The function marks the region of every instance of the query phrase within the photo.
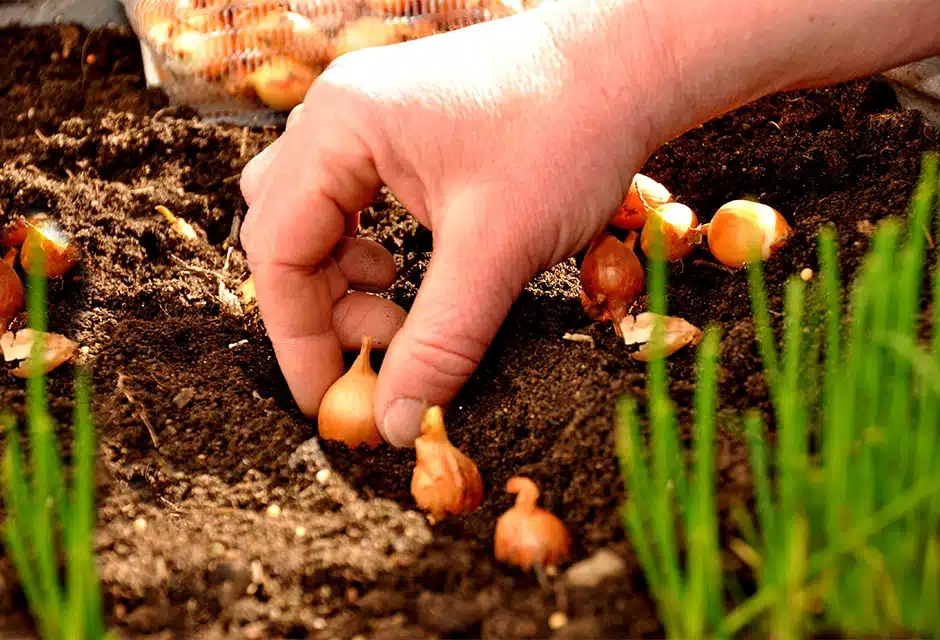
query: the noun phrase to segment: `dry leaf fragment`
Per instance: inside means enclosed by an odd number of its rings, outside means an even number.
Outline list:
[[[654,355],[651,343],[654,324],[657,317],[664,318],[664,354],[666,358],[685,346],[693,346],[699,343],[704,333],[697,327],[681,318],[669,316],[662,316],[649,312],[644,312],[635,317],[629,315],[625,317],[620,326],[626,345],[641,344],[640,350],[630,355],[633,359],[646,362],[650,361]]]
[[[41,333],[29,328],[25,328],[15,333],[7,331],[0,338],[0,347],[6,362],[10,362],[22,360],[22,363],[9,372],[15,376],[24,378],[33,376],[31,357],[34,344],[38,337],[42,335],[43,358],[40,374],[46,374],[72,358],[77,348],[77,344],[64,336],[54,333]]]

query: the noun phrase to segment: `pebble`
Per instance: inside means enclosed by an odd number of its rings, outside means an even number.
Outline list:
[[[570,586],[579,587],[596,587],[606,579],[623,575],[627,569],[625,561],[617,554],[609,549],[601,549],[588,558],[573,565],[565,572],[564,579]]]
[[[329,469],[324,468],[317,471],[315,478],[319,484],[323,485],[327,483],[330,477],[331,473]]]
[[[306,532],[306,528],[302,526],[298,526],[295,530],[295,535],[296,537],[301,538],[305,536],[307,531]]]
[[[278,518],[281,514],[281,508],[276,504],[272,504],[267,507],[267,513],[268,517],[273,518]]]
[[[138,517],[134,522],[134,527],[136,531],[143,532],[147,527],[147,520],[142,517]]]
[[[809,281],[814,277],[814,273],[812,269],[808,268],[805,268],[801,271],[800,276],[803,281]]]
[[[558,611],[553,613],[549,616],[548,623],[549,627],[553,630],[557,630],[565,626],[568,622],[567,616],[562,612]]]

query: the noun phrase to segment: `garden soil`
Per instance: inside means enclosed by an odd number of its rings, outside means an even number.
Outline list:
[[[536,278],[517,302],[476,374],[453,404],[447,418],[452,441],[478,463],[487,495],[479,511],[431,527],[408,493],[414,450],[350,451],[340,444],[318,441],[316,423],[300,416],[290,397],[257,311],[233,308],[224,290],[235,291],[248,272],[241,250],[226,251],[233,222],[246,214],[237,179],[246,161],[275,139],[279,131],[204,124],[145,85],[137,42],[128,30],[51,26],[0,29],[0,207],[3,222],[18,214],[44,211],[61,221],[83,251],[79,269],[49,287],[49,328],[78,342],[93,375],[93,410],[99,443],[97,551],[108,624],[126,638],[630,638],[662,635],[652,600],[618,515],[625,493],[614,452],[614,402],[625,393],[645,395],[644,365],[631,359],[609,325],[592,324],[581,311],[575,258]],[[706,219],[726,200],[751,196],[779,209],[796,228],[792,240],[766,266],[773,313],[778,317],[784,279],[815,265],[814,234],[829,222],[837,227],[845,276],[851,274],[880,218],[905,214],[924,150],[940,148],[940,136],[916,113],[901,111],[887,86],[861,80],[833,88],[774,95],[694,129],[655,152],[643,169]],[[670,269],[670,312],[702,327],[711,322],[721,325],[719,495],[724,535],[734,535],[728,510],[750,499],[751,479],[737,416],[746,409],[769,407],[750,316],[746,273],[723,271],[702,251]],[[496,562],[492,551],[495,520],[513,503],[504,485],[512,475],[529,475],[542,490],[541,504],[563,518],[574,539],[572,563],[612,550],[597,557],[609,578],[594,586],[568,572],[571,562],[539,578]],[[401,273],[388,295],[408,309],[428,262],[431,237],[386,193],[362,215],[361,235],[381,242],[395,254]],[[0,637],[33,637],[25,600],[9,560],[0,554]],[[694,350],[684,349],[668,359],[672,390],[683,425],[688,425],[694,382]],[[66,364],[49,376],[50,399],[67,455],[75,368]],[[0,380],[0,402],[23,418],[24,381],[9,374]],[[185,241],[154,208],[161,204],[197,227],[199,240]],[[748,589],[747,574],[731,555],[722,559]],[[564,340],[565,333],[586,333],[595,344]]]

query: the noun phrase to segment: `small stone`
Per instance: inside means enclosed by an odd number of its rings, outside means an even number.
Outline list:
[[[571,566],[565,573],[564,579],[570,586],[579,587],[595,587],[607,579],[619,576],[625,573],[627,568],[625,562],[619,555],[608,549],[601,549],[588,558]]]
[[[324,485],[327,483],[331,475],[331,473],[329,469],[324,468],[317,471],[315,478],[319,484]]]
[[[135,520],[133,525],[135,530],[139,532],[143,532],[147,527],[147,521],[142,517],[140,517]]]
[[[548,624],[551,630],[557,630],[563,627],[568,624],[568,618],[563,612],[557,611],[549,615]]]
[[[298,526],[295,530],[295,535],[296,537],[301,538],[305,536],[307,532],[305,527],[303,526]]]
[[[327,625],[327,621],[320,617],[318,617],[313,620],[312,625],[315,630],[322,630],[326,629]]]
[[[180,390],[174,397],[172,401],[175,406],[179,409],[182,409],[192,401],[195,395],[195,389],[191,387],[187,387]]]
[[[267,513],[268,517],[273,518],[278,518],[281,514],[281,508],[276,504],[272,504],[267,507]]]
[[[367,640],[366,636],[362,634],[357,634],[350,639],[353,640]]]
[[[215,542],[210,545],[210,553],[216,556],[222,556],[225,552],[225,547],[221,543]]]
[[[809,281],[814,277],[814,273],[812,269],[808,268],[804,268],[800,273],[800,276],[803,281]]]

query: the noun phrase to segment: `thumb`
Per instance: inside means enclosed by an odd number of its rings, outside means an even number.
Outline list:
[[[376,389],[375,408],[379,430],[388,442],[396,447],[411,446],[420,432],[421,419],[428,405],[444,405],[454,397],[475,371],[515,300],[530,277],[525,265],[505,251],[484,248],[486,244],[474,240],[463,232],[435,239],[439,241],[407,320],[391,342],[380,370]]]

